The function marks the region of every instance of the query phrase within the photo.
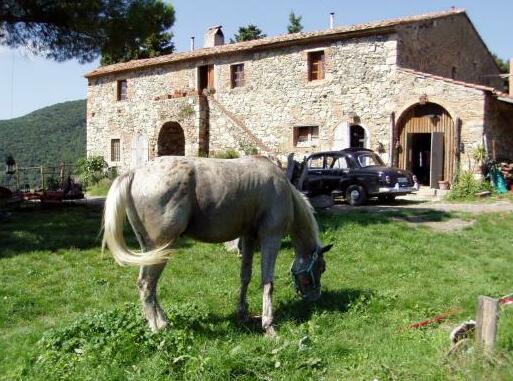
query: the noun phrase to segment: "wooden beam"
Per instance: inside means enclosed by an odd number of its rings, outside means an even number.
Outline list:
[[[476,321],[476,343],[488,351],[493,351],[496,339],[497,321],[497,312],[498,300],[485,296],[478,296],[477,302]]]

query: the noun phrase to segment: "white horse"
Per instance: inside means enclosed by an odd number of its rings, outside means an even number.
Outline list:
[[[247,288],[251,278],[253,253],[258,246],[261,250],[261,268],[263,291],[262,327],[269,336],[274,334],[271,298],[275,263],[283,235],[290,232],[295,252],[295,257],[291,270],[297,290],[306,300],[314,301],[320,297],[320,278],[325,269],[323,253],[330,249],[332,245],[322,248],[318,236],[318,227],[311,207],[306,198],[291,185],[282,171],[265,158],[259,157],[226,160],[216,159],[173,157],[159,157],[145,166],[118,177],[112,184],[105,202],[103,248],[107,245],[119,265],[141,265],[138,285],[144,316],[153,332],[166,326],[165,314],[157,302],[156,289],[158,279],[169,257],[169,249],[179,236],[186,236],[204,242],[220,243],[241,237],[241,250],[240,293],[237,311],[238,318],[244,321],[248,319]],[[123,227],[126,214],[140,244],[143,253],[134,252],[127,248],[123,235]]]

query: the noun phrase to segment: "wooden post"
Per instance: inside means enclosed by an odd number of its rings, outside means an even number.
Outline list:
[[[488,351],[493,351],[495,345],[497,324],[497,312],[498,300],[485,296],[478,296],[476,316],[476,343]]]
[[[19,175],[19,167],[17,163],[16,164],[16,191],[19,191],[20,190]]]
[[[60,165],[60,183],[59,185],[62,189],[64,186],[64,181],[65,167],[64,162],[61,162]]]
[[[44,172],[42,164],[40,167],[41,183],[41,189],[44,190]]]

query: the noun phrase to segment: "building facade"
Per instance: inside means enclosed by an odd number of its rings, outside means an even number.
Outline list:
[[[385,161],[417,172],[424,184],[438,187],[438,181],[452,181],[457,166],[473,167],[472,150],[483,145],[492,157],[513,157],[513,98],[501,92],[503,81],[492,57],[463,10],[451,10],[446,12],[329,29],[324,31],[292,34],[233,44],[224,44],[221,27],[210,28],[206,35],[205,48],[153,58],[106,66],[88,73],[87,142],[88,155],[102,155],[110,165],[127,171],[159,155],[213,156],[217,152],[234,149],[242,153],[258,152],[283,158],[291,151],[302,156],[316,151],[359,146],[375,149]]]

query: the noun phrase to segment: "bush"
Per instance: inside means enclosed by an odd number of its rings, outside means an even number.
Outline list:
[[[452,200],[467,200],[474,199],[476,194],[483,191],[494,191],[490,183],[483,180],[479,180],[474,177],[474,173],[467,171],[463,171],[458,174],[455,182],[452,186],[451,190],[447,196],[447,199]]]
[[[140,307],[133,304],[127,304],[109,311],[105,311],[81,317],[67,327],[48,331],[35,346],[31,361],[24,370],[25,378],[72,380],[79,379],[126,379],[126,374],[109,374],[123,368],[129,368],[138,363],[141,358],[159,356],[163,365],[160,371],[167,374],[170,379],[182,377],[192,354],[190,349],[194,343],[194,331],[208,329],[209,316],[204,307],[189,303],[183,303],[167,310],[170,328],[154,334],[148,329],[140,312]],[[96,368],[100,373],[94,377],[90,371]]]
[[[214,157],[217,158],[224,159],[228,159],[239,158],[240,156],[238,152],[234,149],[231,148],[224,151],[219,151],[214,154]]]
[[[92,156],[88,158],[81,158],[76,162],[77,172],[78,176],[83,188],[87,188],[98,183],[101,180],[108,177],[109,172],[107,163],[102,156]]]

